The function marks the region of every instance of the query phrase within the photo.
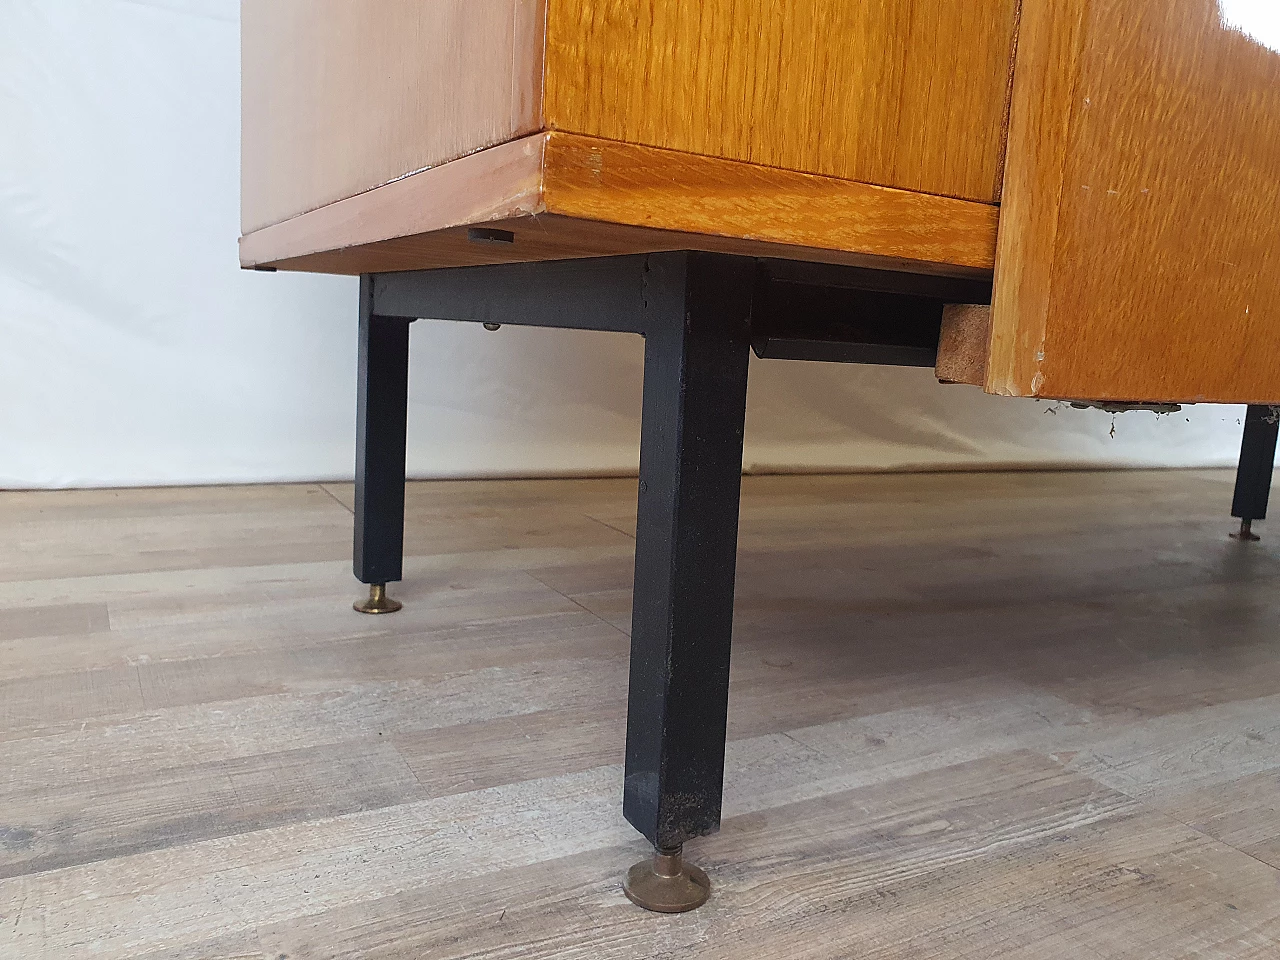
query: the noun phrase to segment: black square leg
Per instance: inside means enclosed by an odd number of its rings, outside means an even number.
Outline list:
[[[676,258],[653,258],[653,275],[646,294],[654,319],[646,333],[644,389],[624,802],[624,815],[657,849],[655,864],[638,865],[628,877],[627,894],[642,906],[662,910],[690,909],[705,900],[705,874],[680,867],[679,852],[684,841],[717,831],[721,812],[737,536],[748,365],[752,280],[751,261],[705,254],[689,254]]]
[[[1248,407],[1232,506],[1232,516],[1241,519],[1241,530],[1232,536],[1248,541],[1259,539],[1251,530],[1253,521],[1266,519],[1273,471],[1280,415],[1280,408],[1260,405]]]
[[[681,860],[684,842],[718,830],[721,814],[739,502],[748,363],[753,331],[780,356],[931,365],[944,303],[989,303],[991,284],[812,264],[790,264],[695,252],[669,252],[556,262],[532,262],[392,273],[366,279],[362,311],[360,475],[355,572],[368,583],[399,578],[403,517],[404,415],[408,318],[424,316],[473,321],[630,332],[646,336],[645,373],[624,801],[624,815],[655,847],[654,858],[631,869],[623,886],[630,898],[648,909],[673,912],[700,906],[710,891],[706,875]]]
[[[370,597],[354,606],[363,613],[390,613],[401,608],[399,603],[386,597],[385,584],[402,579],[405,488],[409,319],[379,316],[373,313],[373,277],[361,278],[360,303],[356,473],[353,569],[356,578],[370,586]]]

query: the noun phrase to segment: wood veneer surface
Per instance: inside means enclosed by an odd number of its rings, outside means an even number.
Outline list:
[[[487,147],[549,129],[990,203],[998,196],[1017,0],[897,0],[852,4],[837,0],[802,0],[780,6],[767,0],[590,0],[243,0],[243,232],[248,233]]]
[[[700,0],[550,0],[548,9],[545,112],[548,126],[576,133],[937,194],[990,202],[998,197],[1018,0],[882,0],[854,3],[847,0]]]
[[[925,272],[982,273],[993,266],[998,210],[993,206],[706,157],[552,132],[496,147],[252,233],[241,241],[241,263],[340,273],[375,272],[482,263],[692,249],[884,266]],[[513,244],[468,243],[466,225],[480,224],[512,231]]]
[[[478,150],[540,130],[545,0],[242,0],[242,229],[244,234]]]
[[[1120,400],[1280,402],[1280,57],[1280,53],[1226,25],[1214,0],[1050,0],[1027,5],[1022,18],[998,256],[988,390],[1000,394]]]

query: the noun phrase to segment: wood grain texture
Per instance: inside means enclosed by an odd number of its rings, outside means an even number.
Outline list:
[[[990,352],[991,320],[991,308],[985,305],[951,304],[944,307],[935,372],[940,382],[983,386],[986,382],[986,368]]]
[[[1053,0],[1024,9],[1014,87],[1007,175],[996,274],[993,339],[987,389],[999,394],[1093,399],[1271,403],[1280,396],[1280,166],[1280,54],[1224,24],[1215,0]]]
[[[428,268],[441,266],[692,249],[975,275],[993,267],[998,211],[995,206],[553,132],[488,150],[248,235],[241,242],[241,264],[348,273]],[[484,223],[514,232],[515,244],[468,243],[465,224]]]
[[[778,8],[761,0],[720,0],[695,4],[642,0],[373,0],[242,0],[243,152],[242,230],[251,232],[489,146],[550,129],[990,203],[999,195],[1017,0],[888,0],[873,5],[811,0]]]
[[[314,255],[337,253],[338,262],[347,257],[362,258],[362,251],[382,241],[397,240],[464,227],[446,235],[463,250],[472,249],[480,256],[485,248],[467,244],[465,226],[543,212],[542,181],[546,135],[536,135],[492,148],[333,203],[249,233],[240,240],[241,266],[273,265]],[[373,272],[364,268],[323,272]]]
[[[711,157],[553,134],[547,147],[544,193],[547,211],[571,217],[719,237],[834,250],[930,264],[944,264],[983,270],[992,267],[992,237],[998,213],[991,205],[775,169]]]
[[[779,4],[763,0],[701,0],[697,4],[658,0],[551,0],[548,10],[545,114],[551,128],[637,144],[987,202],[998,198],[1008,88],[1018,3],[1014,0],[886,0],[874,3],[808,0]]]
[[[1258,545],[1228,540],[1229,471],[750,477],[744,483],[724,830],[689,849],[716,881],[712,901],[695,916],[664,919],[635,910],[619,893],[619,876],[645,850],[619,813],[635,480],[410,483],[404,612],[393,618],[363,618],[349,610],[350,485],[1,494],[0,601],[0,660],[0,957],[118,960],[288,957],[292,960],[687,955],[703,957],[1063,960],[1197,956],[1272,960],[1280,933],[1280,831],[1272,808],[1280,765],[1280,658],[1275,657],[1280,554],[1266,532]]]
[[[540,130],[545,0],[242,0],[242,230],[247,233],[389,182],[405,175]]]

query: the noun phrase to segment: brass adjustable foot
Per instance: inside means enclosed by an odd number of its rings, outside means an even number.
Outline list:
[[[1260,537],[1252,532],[1251,526],[1252,522],[1250,519],[1242,519],[1239,531],[1236,533],[1230,534],[1231,538],[1239,540],[1243,542],[1255,542],[1260,540]]]
[[[710,882],[705,872],[694,866],[683,864],[681,847],[671,850],[657,850],[653,857],[631,867],[623,884],[624,893],[631,901],[648,910],[665,913],[677,913],[692,910],[705,903],[710,894]]]
[[[353,607],[357,612],[373,615],[387,614],[396,612],[402,609],[401,603],[387,596],[385,584],[371,584],[369,596],[366,600],[354,602]]]

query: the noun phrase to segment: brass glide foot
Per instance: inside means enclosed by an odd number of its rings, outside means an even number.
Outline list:
[[[665,913],[678,913],[695,909],[705,903],[710,894],[710,882],[705,872],[694,866],[683,864],[682,849],[678,847],[671,850],[657,850],[653,857],[631,867],[623,884],[624,893],[632,902],[647,910]]]
[[[1253,533],[1251,527],[1252,521],[1248,519],[1242,519],[1239,531],[1236,533],[1230,534],[1231,538],[1239,540],[1243,542],[1255,542],[1260,540],[1259,536]]]
[[[364,614],[376,615],[393,613],[402,609],[401,603],[387,596],[385,584],[371,584],[369,596],[366,600],[354,602],[353,609]]]

